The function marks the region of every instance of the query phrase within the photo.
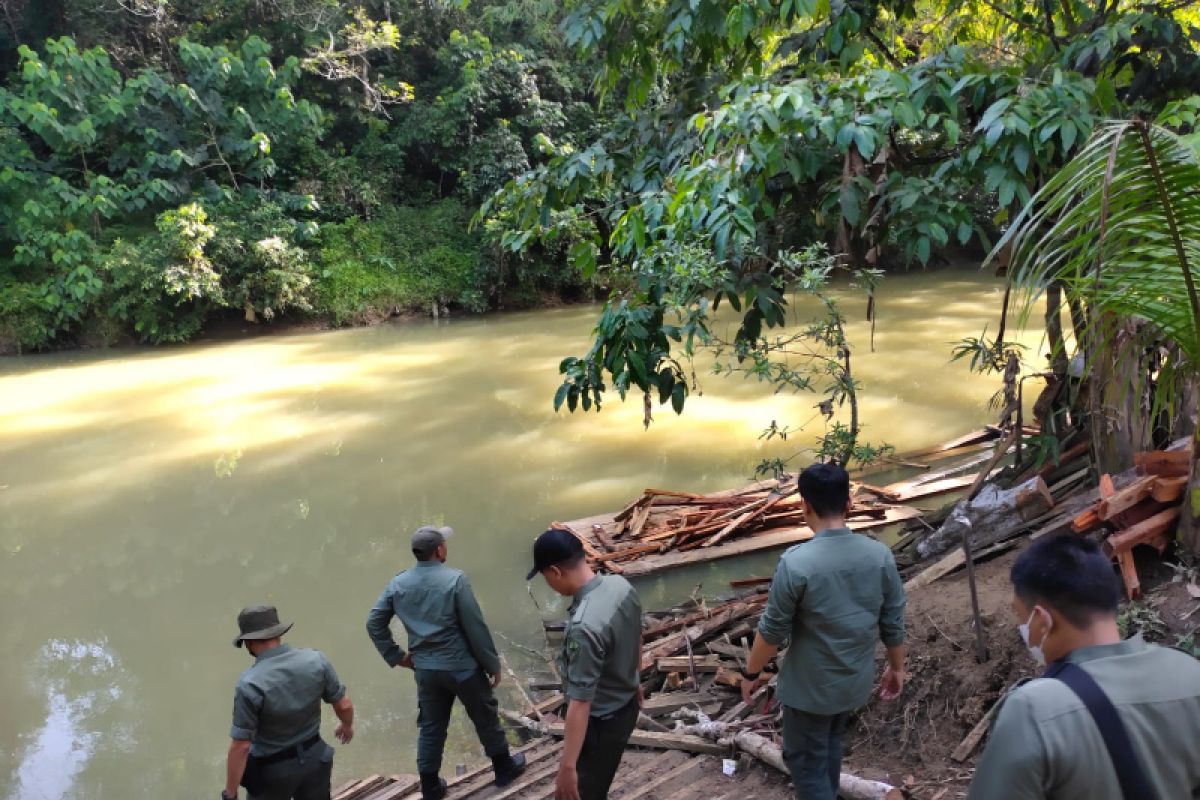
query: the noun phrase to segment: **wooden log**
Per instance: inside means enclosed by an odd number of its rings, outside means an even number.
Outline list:
[[[629,740],[630,745],[655,749],[679,750],[689,752],[718,755],[722,755],[728,752],[727,746],[696,736],[635,729]],[[536,733],[562,738],[565,734],[565,723],[541,723],[503,708],[499,710],[501,716]],[[553,763],[552,769],[557,769],[557,763]]]
[[[1154,484],[1158,480],[1155,476],[1151,475],[1139,479],[1124,488],[1101,500],[1097,507],[1097,515],[1100,520],[1108,521],[1149,497],[1153,493]]]
[[[845,773],[840,774],[838,791],[840,796],[846,800],[903,800],[903,794],[900,789],[881,782],[867,780]],[[779,746],[765,737],[749,731],[741,731],[733,737],[734,744],[741,750],[748,753],[785,774],[790,773]]]
[[[748,656],[748,650],[744,647],[717,640],[708,642],[705,646],[710,652],[728,657],[737,659],[743,662],[747,660]]]
[[[917,550],[923,559],[942,555],[961,542],[964,531],[971,530],[973,548],[980,549],[994,543],[996,534],[1012,528],[1014,523],[1032,520],[1044,514],[1055,505],[1043,478],[1036,476],[1030,480],[1008,490],[991,484],[983,487],[977,496],[961,500],[940,528],[918,543]]]
[[[716,672],[714,680],[716,684],[726,686],[732,688],[738,688],[741,686],[743,679],[740,672],[726,667],[720,667]]]
[[[1061,468],[1062,466],[1067,465],[1079,458],[1088,454],[1090,447],[1090,442],[1085,440],[1077,444],[1060,454],[1059,458],[1044,465],[1038,470],[1037,475],[1048,481],[1050,475]]]
[[[773,580],[773,576],[759,576],[741,579],[737,579],[729,581],[729,586],[735,589],[770,584]]]
[[[1162,511],[1147,519],[1131,527],[1113,534],[1107,541],[1107,546],[1116,554],[1127,552],[1137,545],[1146,543],[1153,539],[1166,534],[1172,530],[1181,513],[1181,508],[1177,506]]]
[[[1151,495],[1155,501],[1164,503],[1177,502],[1182,498],[1188,481],[1187,475],[1177,477],[1157,477]]]

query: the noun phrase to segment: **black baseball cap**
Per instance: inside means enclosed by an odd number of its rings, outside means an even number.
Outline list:
[[[557,528],[553,528],[545,531],[536,538],[533,547],[533,553],[534,565],[527,575],[527,580],[532,580],[538,573],[551,566],[576,559],[584,554],[583,545],[577,537],[569,531]]]

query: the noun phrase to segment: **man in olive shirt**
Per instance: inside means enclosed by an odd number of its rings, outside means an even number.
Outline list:
[[[1115,709],[1147,788],[1160,800],[1200,799],[1200,662],[1181,652],[1148,644],[1139,635],[1122,642],[1116,618],[1121,588],[1109,559],[1089,540],[1069,534],[1037,540],[1021,553],[1011,571],[1014,617],[1035,660],[1056,665],[1048,674],[1061,674],[1061,662],[1076,665],[1090,677]],[[969,800],[1127,800],[1098,725],[1079,695],[1061,679],[1046,676],[1017,688],[1004,701],[969,790]]]
[[[571,532],[552,528],[539,535],[533,547],[534,565],[526,580],[541,573],[549,586],[560,595],[573,598],[559,662],[564,694],[568,701],[563,749],[555,786],[555,800],[602,800],[606,798],[626,746],[636,724],[640,707],[641,605],[636,592],[626,579],[613,575],[597,576],[587,563],[581,542]]]
[[[805,469],[797,480],[807,523],[816,534],[811,541],[789,548],[779,561],[747,665],[742,688],[746,702],[761,683],[761,670],[786,642],[791,641],[780,667],[777,692],[783,711],[784,758],[789,767],[796,795],[801,800],[836,800],[842,757],[842,739],[851,712],[867,703],[874,685],[876,640],[881,639],[886,648],[888,662],[880,695],[887,701],[900,695],[905,679],[905,593],[890,548],[871,538],[851,532],[844,524],[850,505],[848,473],[837,464],[815,464]]]
[[[237,647],[245,646],[256,662],[242,674],[236,686],[226,785],[220,796],[226,800],[236,799],[239,785],[245,785],[251,800],[329,800],[333,749],[320,739],[321,701],[332,705],[340,721],[334,735],[345,744],[353,738],[353,706],[331,664],[319,650],[296,649],[281,643],[281,637],[293,626],[281,623],[274,606],[254,606],[243,609],[238,617],[239,633],[233,643]]]
[[[461,701],[494,768],[496,786],[507,786],[524,770],[524,754],[511,757],[493,691],[501,679],[501,663],[493,641],[467,577],[460,571],[446,566],[448,540],[454,531],[447,527],[422,526],[413,534],[410,547],[417,560],[415,568],[394,576],[368,615],[367,632],[388,665],[415,669],[419,708],[418,767],[424,800],[436,800],[446,795],[446,785],[439,775],[454,700]],[[399,617],[407,632],[409,649],[406,653],[395,641],[388,626],[393,616]]]

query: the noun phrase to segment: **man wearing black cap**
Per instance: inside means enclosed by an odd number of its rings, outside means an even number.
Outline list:
[[[366,629],[382,657],[391,667],[400,666],[414,670],[418,692],[419,714],[418,763],[423,799],[434,800],[446,796],[446,784],[439,775],[454,700],[463,703],[487,755],[492,759],[496,786],[507,786],[525,769],[524,754],[511,755],[498,714],[493,688],[501,682],[501,662],[467,577],[461,571],[446,566],[448,538],[454,533],[450,527],[422,526],[412,535],[411,548],[417,560],[415,569],[399,573],[391,581],[370,612]],[[399,617],[406,630],[409,648],[406,653],[395,641],[388,626],[393,616]]]
[[[573,597],[559,661],[564,695],[569,702],[566,718],[564,743],[555,785],[555,800],[601,800],[605,799],[639,715],[642,604],[628,580],[616,575],[596,575],[586,560],[580,540],[567,530],[551,529],[539,535],[533,547],[534,565],[526,580],[540,573],[550,587],[562,596]]]
[[[340,722],[334,734],[343,743],[349,743],[353,737],[354,708],[328,659],[318,650],[293,648],[281,643],[281,638],[293,625],[281,623],[273,605],[245,607],[238,616],[239,634],[232,643],[237,647],[245,646],[256,662],[242,674],[236,686],[226,784],[220,795],[225,800],[236,799],[239,785],[244,785],[251,800],[329,800],[331,771],[334,750],[320,739],[321,701],[331,704]]]

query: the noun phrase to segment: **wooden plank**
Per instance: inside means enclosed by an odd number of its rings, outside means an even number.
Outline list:
[[[903,487],[894,491],[899,502],[908,502],[960,490],[970,487],[976,477],[975,475],[964,475],[955,477],[947,478],[923,485]]]
[[[420,790],[420,779],[414,776],[404,780],[398,780],[394,779],[392,784],[381,788],[370,794],[360,800],[398,800],[419,794]]]
[[[717,640],[708,642],[704,646],[712,653],[737,659],[743,662],[747,660],[749,654],[746,648],[736,645]]]
[[[739,528],[753,519],[766,513],[766,511],[784,499],[785,495],[776,495],[762,501],[756,502],[736,517],[719,531],[704,542],[703,546],[707,548],[718,544]]]
[[[655,665],[659,672],[686,671],[691,670],[693,661],[696,673],[715,673],[721,666],[720,656],[712,655],[707,656],[697,655],[690,659],[686,656],[661,657],[656,660]]]
[[[1107,544],[1113,553],[1121,554],[1128,551],[1138,544],[1144,544],[1172,530],[1181,513],[1181,508],[1177,506],[1162,511],[1147,519],[1131,527],[1116,533],[1109,537]]]
[[[558,755],[561,751],[553,739],[546,737],[540,737],[527,744],[511,752],[515,753],[523,753],[526,758],[526,771],[531,770],[535,764]],[[494,781],[493,768],[490,762],[485,762],[460,776],[448,780],[448,789],[456,789],[481,780],[483,785],[464,789],[468,793],[491,787]]]
[[[689,782],[693,777],[698,776],[702,769],[705,760],[704,756],[697,756],[663,774],[645,783],[628,794],[624,795],[622,800],[637,800],[649,796],[665,784],[675,781]]]
[[[1140,478],[1124,488],[1101,500],[1097,507],[1097,515],[1100,520],[1107,521],[1112,519],[1120,513],[1129,509],[1152,495],[1154,485],[1157,480],[1156,476],[1151,475]]]
[[[637,577],[686,566],[766,550],[779,548],[809,540],[815,534],[806,526],[766,532],[715,546],[686,552],[675,552],[658,555],[649,555],[641,559],[624,564],[626,577]],[[923,516],[919,509],[906,506],[891,507],[883,520],[851,520],[846,524],[853,530],[869,530],[884,527],[894,523]]]
[[[955,761],[961,763],[968,759],[977,747],[989,729],[992,721],[992,711],[989,711],[974,727],[952,752],[950,757]]]
[[[905,582],[904,587],[906,592],[928,585],[948,575],[965,565],[965,556],[961,548],[957,548],[912,578]],[[983,558],[1010,549],[1016,545],[1016,539],[1010,539],[990,546],[973,554],[973,560],[977,562]]]
[[[650,716],[662,716],[676,711],[681,708],[692,706],[699,707],[712,702],[714,697],[706,693],[693,693],[675,692],[673,693],[663,693],[646,698],[642,707],[643,712]]]
[[[697,736],[683,734],[665,733],[635,729],[629,741],[630,745],[655,749],[677,750],[689,752],[721,755],[728,752],[728,747]],[[565,734],[565,723],[542,724],[538,731],[561,739]],[[520,717],[512,712],[500,708],[501,716],[514,721]],[[489,798],[489,800],[499,800],[510,795],[504,794]],[[557,769],[557,763],[551,765],[551,770]]]

